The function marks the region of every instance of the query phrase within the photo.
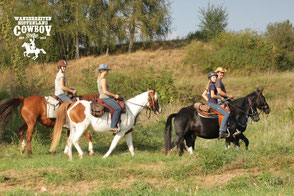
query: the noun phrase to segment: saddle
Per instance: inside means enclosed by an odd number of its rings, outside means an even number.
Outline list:
[[[101,117],[105,112],[109,112],[111,115],[111,119],[115,110],[110,106],[108,105],[100,99],[99,100],[99,95],[98,98],[94,101],[91,102],[91,114],[96,117]],[[125,104],[123,100],[121,99],[116,99],[115,101],[118,103],[122,110],[121,109],[121,113],[125,113],[126,111]]]
[[[219,127],[221,124],[222,120],[224,116],[218,112],[208,106],[208,105],[198,102],[197,101],[194,105],[194,107],[197,111],[199,116],[203,118],[217,119],[218,117]],[[227,111],[230,113],[230,111],[229,107],[225,104],[224,103],[220,105]]]

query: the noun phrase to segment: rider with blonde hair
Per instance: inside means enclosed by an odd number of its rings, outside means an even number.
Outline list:
[[[100,64],[97,70],[99,73],[97,80],[97,85],[99,93],[99,99],[100,99],[105,103],[115,110],[113,114],[113,116],[111,120],[111,130],[115,133],[121,130],[117,127],[117,125],[120,115],[121,111],[122,110],[118,103],[114,100],[117,99],[121,98],[120,97],[118,94],[114,94],[109,91],[109,85],[107,84],[106,77],[110,69],[107,64]]]
[[[64,60],[59,60],[57,64],[58,72],[55,79],[55,93],[54,93],[57,97],[63,101],[63,102],[68,101],[72,102],[72,101],[65,93],[65,91],[70,92],[75,95],[77,90],[71,89],[65,86],[66,82],[66,78],[64,73],[65,73],[67,66],[67,62]]]

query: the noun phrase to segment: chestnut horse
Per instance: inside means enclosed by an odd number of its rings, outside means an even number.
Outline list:
[[[32,154],[31,144],[32,136],[33,135],[35,126],[38,120],[42,124],[47,127],[54,127],[55,123],[55,118],[47,118],[47,110],[46,112],[47,107],[46,98],[39,96],[31,96],[26,98],[22,97],[18,97],[10,99],[5,99],[0,101],[0,128],[8,121],[11,114],[14,109],[15,111],[20,104],[21,106],[20,111],[21,115],[25,122],[18,130],[22,144],[21,153],[24,153],[25,149],[26,143],[24,139],[24,133],[27,129],[26,137],[28,153]],[[84,132],[84,134],[87,138],[89,143],[89,154],[92,155],[94,154],[91,140],[91,136],[88,132]],[[80,96],[80,99],[86,99],[84,100],[94,101],[98,94],[87,94],[89,95]],[[69,136],[69,131],[68,134]]]
[[[57,113],[56,123],[54,127],[53,136],[50,152],[54,151],[59,142],[62,130],[63,125],[65,124],[67,119],[70,125],[70,138],[67,145],[67,153],[71,161],[72,159],[72,145],[74,145],[77,150],[81,159],[84,154],[78,144],[79,139],[86,129],[90,129],[97,132],[109,132],[111,128],[110,129],[110,124],[111,120],[110,113],[105,113],[100,117],[95,117],[91,115],[90,102],[81,100],[72,104],[68,102],[63,103],[60,107]],[[153,90],[148,91],[126,101],[126,113],[121,114],[121,122],[120,126],[121,130],[117,133],[113,139],[108,151],[103,158],[108,157],[115,148],[121,138],[125,136],[126,137],[126,141],[132,156],[134,156],[134,149],[132,141],[132,129],[135,125],[135,121],[137,117],[145,107],[153,111],[157,114],[161,113],[161,108],[158,102],[158,94]]]

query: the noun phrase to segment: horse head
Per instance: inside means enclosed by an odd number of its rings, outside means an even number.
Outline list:
[[[266,101],[266,99],[262,93],[263,93],[263,89],[257,89],[256,92],[257,97],[256,100],[256,104],[257,108],[264,112],[265,114],[269,114],[270,112],[270,108]]]
[[[27,47],[28,45],[28,43],[24,42],[22,45],[22,47]]]
[[[161,107],[159,103],[158,94],[155,89],[153,90],[149,90],[149,88],[147,88],[148,96],[148,100],[147,107],[151,110],[156,114],[157,114],[157,115],[161,113],[162,111]]]

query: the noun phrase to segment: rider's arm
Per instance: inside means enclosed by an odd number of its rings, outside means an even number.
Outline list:
[[[217,88],[217,90],[218,94],[224,97],[227,97],[232,98],[233,96],[226,93],[221,90],[221,88]]]
[[[217,96],[214,92],[214,90],[211,90],[211,98],[216,99],[220,99],[224,100],[224,98],[220,96]]]
[[[70,92],[74,94],[76,94],[76,90],[73,90],[64,86],[64,79],[62,76],[60,79],[60,85],[62,90],[65,91]]]
[[[208,101],[207,92],[206,88],[202,94],[202,97],[207,101]]]
[[[107,83],[105,78],[104,77],[101,81],[101,86],[103,91],[105,95],[110,96],[115,98],[119,98],[119,95],[115,94],[113,94],[107,90],[107,84],[106,86]]]

